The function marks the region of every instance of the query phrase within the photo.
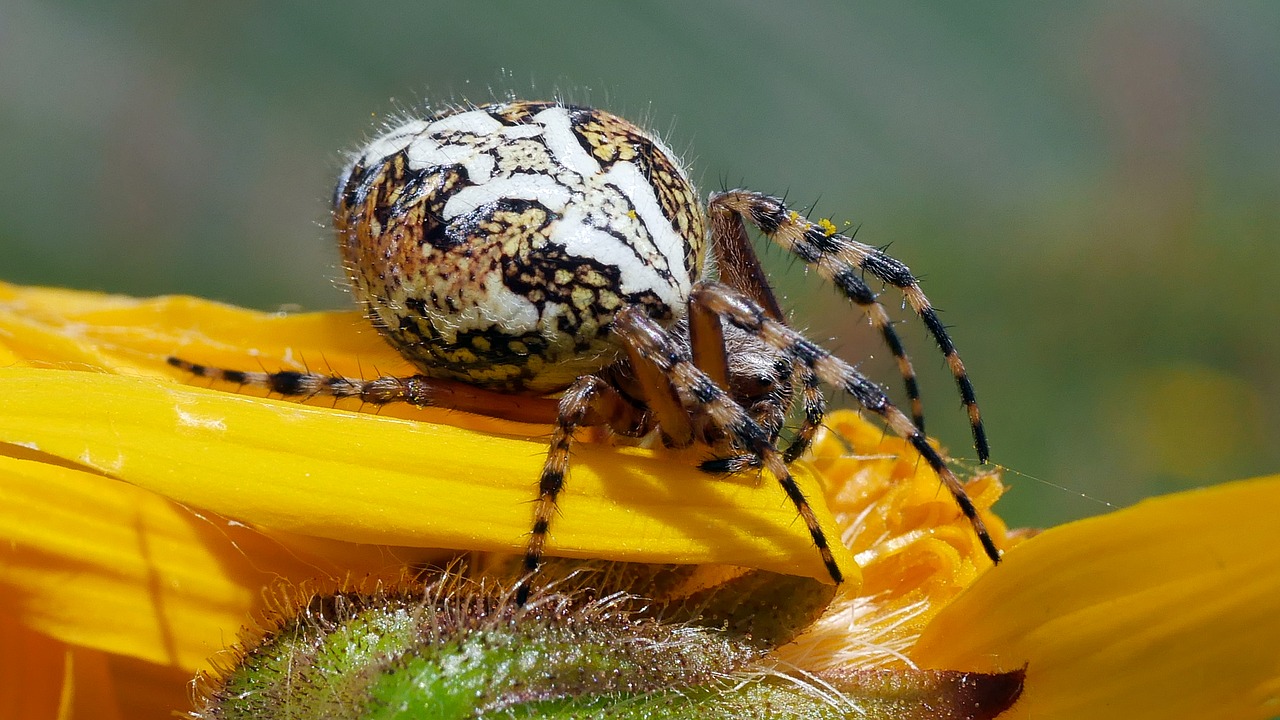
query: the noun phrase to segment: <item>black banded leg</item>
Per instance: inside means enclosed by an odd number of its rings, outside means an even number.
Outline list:
[[[924,425],[918,405],[918,385],[909,361],[885,312],[859,275],[864,272],[899,289],[913,310],[922,320],[942,351],[959,390],[969,418],[976,451],[981,463],[989,459],[989,448],[972,384],[945,327],[907,266],[880,249],[871,247],[816,223],[789,209],[781,200],[761,193],[736,190],[715,195],[710,199],[713,214],[720,208],[727,208],[758,227],[771,240],[799,257],[833,283],[851,300],[867,309],[872,323],[877,326],[898,363],[906,385],[917,427]]]
[[[911,420],[891,402],[881,389],[850,366],[787,326],[777,322],[746,296],[722,284],[705,282],[695,285],[690,302],[702,304],[718,313],[724,320],[752,334],[811,368],[821,381],[841,389],[853,397],[863,408],[884,418],[894,432],[912,444],[935,472],[973,528],[989,558],[997,564],[1001,555],[962,484],[922,433],[917,430]]]
[[[523,562],[525,572],[516,589],[516,603],[523,606],[529,596],[533,574],[541,563],[551,523],[556,511],[556,500],[563,487],[569,464],[570,449],[574,432],[580,427],[590,424],[589,420],[594,417],[617,419],[630,414],[630,405],[606,382],[595,376],[582,376],[562,394],[549,449],[539,481],[538,498],[534,507],[534,519]]]
[[[774,320],[786,323],[782,311],[748,235],[742,215],[730,208],[712,201],[710,214],[711,230],[711,247],[719,269],[721,282],[745,294],[762,307]],[[815,378],[807,368],[796,367],[791,381],[798,377],[802,383],[800,391],[804,417],[797,434],[783,454],[788,465],[806,451],[825,414],[825,402]],[[701,340],[700,335],[711,335],[701,329],[714,326],[715,341],[724,344],[718,316],[690,305],[690,339],[695,364],[723,386],[723,382],[714,370],[714,354],[706,361],[698,355],[707,342]],[[716,458],[703,464],[702,469],[711,472],[733,472],[759,466],[758,460],[752,456]],[[912,398],[920,426],[923,432],[923,417],[913,372],[908,361],[904,374],[908,379],[908,392]],[[891,348],[896,347],[895,356],[906,357],[890,324],[886,323]]]
[[[720,281],[742,292],[759,304],[776,320],[785,321],[782,311],[749,237],[741,214],[716,202],[713,197],[709,209],[711,236],[710,248],[719,267]]]
[[[195,363],[175,357],[168,357],[167,363],[197,376],[233,383],[242,386],[263,388],[282,396],[308,398],[317,397],[355,398],[372,405],[405,403],[421,407],[440,407],[520,422],[547,424],[553,422],[558,412],[558,400],[501,393],[454,381],[435,379],[420,375],[402,378],[386,376],[369,380],[298,371],[258,372],[223,369]]]
[[[793,370],[792,384],[799,383],[799,397],[803,415],[795,436],[790,441],[783,452],[784,463],[791,464],[808,450],[817,432],[821,428],[826,412],[826,402],[821,390],[820,383],[810,367],[798,363]],[[738,454],[725,457],[715,458],[703,462],[698,466],[702,471],[714,474],[731,474],[761,467],[761,460],[753,454]]]
[[[811,368],[803,364],[798,364],[796,372],[801,384],[800,393],[803,412],[803,419],[796,435],[784,451],[784,461],[791,464],[808,450],[817,432],[821,428],[826,412],[826,403],[817,377]]]
[[[795,507],[806,526],[828,572],[836,583],[843,583],[843,576],[812,508],[774,445],[769,432],[754,421],[744,409],[693,363],[686,348],[656,323],[633,308],[626,308],[615,317],[614,330],[628,347],[633,347],[641,360],[651,364],[669,379],[685,409],[690,413],[705,417],[744,448],[760,459],[760,464],[774,476]]]
[[[803,240],[806,233],[815,233],[824,238],[837,236],[833,227],[825,227],[810,222],[800,214],[786,209],[780,200],[764,194],[747,191],[733,191],[715,196],[711,199],[712,217],[731,215],[738,219],[737,226],[742,227],[742,218],[748,218],[772,240],[794,253],[835,285],[844,296],[859,306],[879,333],[893,356],[901,374],[916,425],[923,433],[924,429],[923,408],[917,379],[909,358],[888,314],[858,273],[851,268],[833,263],[811,244]],[[782,320],[779,315],[761,303],[773,319]],[[787,237],[798,234],[802,240],[788,244]],[[747,292],[748,297],[760,302],[753,293]],[[734,282],[724,282],[740,290]],[[722,222],[727,232],[731,225]],[[713,232],[720,226],[713,222]],[[773,227],[772,233],[766,226]]]

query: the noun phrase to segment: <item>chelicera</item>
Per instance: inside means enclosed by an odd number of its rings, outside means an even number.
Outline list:
[[[549,102],[511,102],[450,109],[388,130],[356,153],[339,180],[333,200],[333,221],[352,290],[381,334],[421,372],[417,376],[362,379],[298,372],[249,372],[212,368],[171,357],[170,363],[198,375],[267,388],[284,395],[356,397],[373,404],[404,402],[555,426],[539,483],[524,565],[531,575],[541,562],[567,471],[573,434],[584,426],[605,426],[619,435],[638,437],[656,432],[669,448],[703,444],[714,458],[702,464],[711,473],[763,467],[780,483],[802,518],[833,580],[843,580],[825,536],[787,466],[804,452],[824,418],[823,384],[848,394],[914,446],[953,496],[994,563],[998,551],[960,482],[926,438],[916,375],[899,338],[866,278],[899,290],[941,348],[967,408],[979,461],[987,461],[988,448],[971,382],[946,330],[905,264],[792,210],[776,197],[743,189],[714,193],[704,207],[679,163],[659,140],[623,119],[601,110]],[[867,315],[898,363],[913,417],[897,408],[876,384],[789,326],[748,237],[748,224],[816,270]],[[800,427],[784,442],[783,427],[798,405]]]

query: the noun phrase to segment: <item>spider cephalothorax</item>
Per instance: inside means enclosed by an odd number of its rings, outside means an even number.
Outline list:
[[[352,290],[385,338],[420,370],[420,376],[366,380],[297,372],[253,373],[209,368],[174,358],[170,362],[197,374],[268,387],[281,394],[355,396],[369,402],[438,405],[510,419],[555,424],[543,471],[524,565],[533,572],[542,557],[576,428],[601,424],[622,435],[641,436],[656,431],[667,446],[708,445],[715,457],[703,467],[718,472],[764,467],[780,482],[798,509],[834,581],[842,580],[825,536],[786,466],[803,452],[824,418],[823,383],[849,395],[914,445],[953,495],[994,562],[1000,556],[961,484],[923,435],[923,417],[914,371],[884,309],[864,278],[898,288],[938,342],[962,393],[980,461],[989,453],[968,375],[944,327],[905,264],[790,210],[777,198],[743,189],[713,194],[704,209],[672,153],[660,141],[617,116],[595,109],[544,102],[514,102],[449,110],[403,124],[376,138],[353,157],[334,191],[334,222]],[[748,223],[808,264],[866,313],[897,360],[911,405],[912,419],[897,409],[876,384],[788,326],[747,236]],[[794,405],[803,408],[800,426],[785,447],[779,437]],[[703,273],[706,251],[714,258],[715,276]]]

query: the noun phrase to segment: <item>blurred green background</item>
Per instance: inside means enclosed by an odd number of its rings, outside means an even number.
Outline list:
[[[1003,509],[1015,524],[1046,525],[1128,504],[1141,497],[1280,469],[1280,92],[1280,4],[1133,2],[1014,4],[775,2],[637,3],[221,2],[2,0],[0,18],[0,279],[136,294],[191,293],[263,308],[348,306],[326,222],[326,201],[343,157],[389,113],[442,101],[562,95],[644,121],[684,155],[703,191],[738,185],[780,194],[837,222],[861,225],[859,239],[890,248],[916,271],[953,332],[978,388],[996,460],[1014,470]],[[764,252],[798,324],[896,390],[892,368],[853,310],[775,248]],[[913,322],[905,332],[921,372],[932,428],[960,458],[973,457],[957,398],[939,355]]]

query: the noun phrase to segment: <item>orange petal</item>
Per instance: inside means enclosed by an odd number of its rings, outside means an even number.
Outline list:
[[[190,670],[169,668],[66,644],[26,628],[7,615],[0,619],[0,698],[0,717],[10,720],[72,720],[78,718],[93,720],[119,720],[123,718],[165,718],[190,705]]]
[[[910,655],[924,667],[984,671],[1027,668],[1025,693],[1007,718],[1270,718],[1280,710],[1280,475],[1142,501],[1133,508],[1047,530],[1011,549],[1002,565],[990,571],[935,617]]]

